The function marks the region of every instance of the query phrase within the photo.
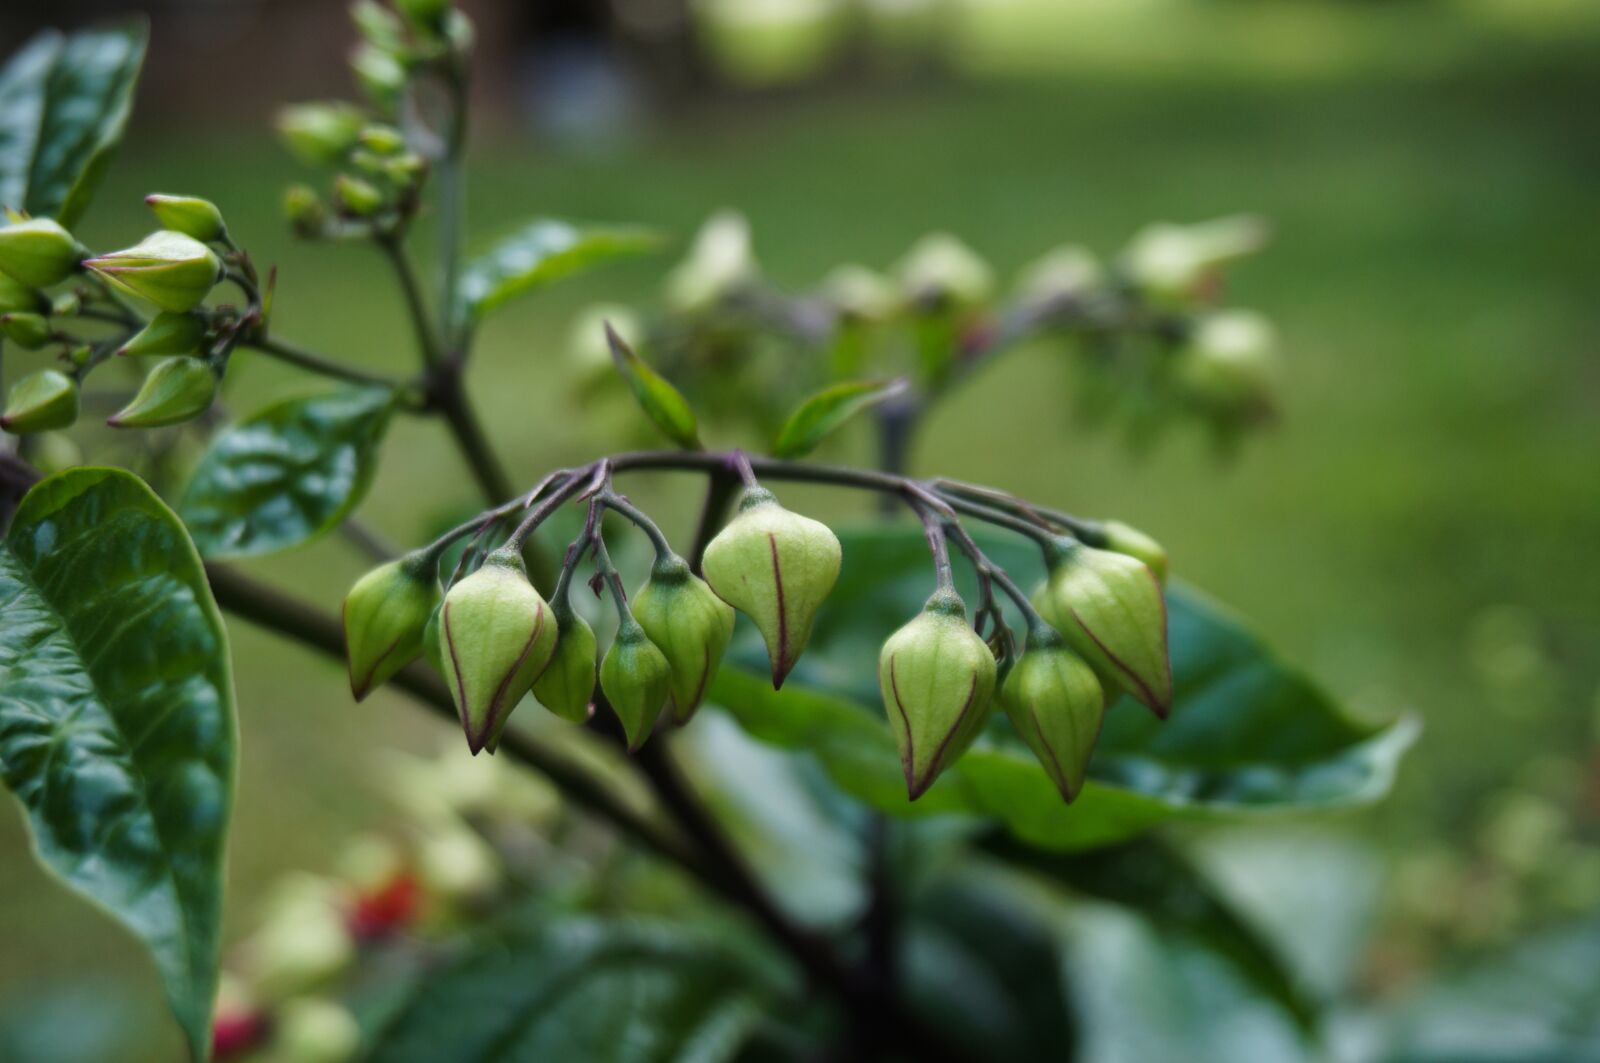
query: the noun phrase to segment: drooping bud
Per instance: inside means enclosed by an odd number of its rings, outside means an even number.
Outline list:
[[[556,716],[574,723],[585,723],[591,714],[594,689],[596,683],[597,641],[591,626],[564,600],[559,600],[551,604],[558,633],[555,655],[548,666],[532,686],[533,694],[537,701]]]
[[[1104,277],[1104,270],[1091,252],[1080,245],[1064,245],[1053,250],[1024,269],[1017,282],[1017,287],[1025,302],[1035,303],[1076,298],[1100,284]]]
[[[879,680],[888,718],[898,746],[910,800],[919,798],[945,768],[962,754],[986,721],[996,681],[997,668],[993,652],[967,621],[964,605],[954,590],[940,589],[931,596],[920,613],[888,638],[880,653]]]
[[[899,295],[888,279],[868,267],[852,263],[838,266],[827,274],[819,286],[819,295],[848,320],[861,321],[881,320],[891,315],[900,304]]]
[[[283,205],[285,216],[297,233],[304,236],[313,236],[319,232],[325,220],[326,212],[323,202],[313,189],[303,184],[294,184],[285,189]]]
[[[634,598],[631,611],[649,638],[658,647],[671,666],[670,696],[673,720],[680,725],[687,723],[700,703],[730,641],[734,627],[734,611],[703,580],[693,574],[684,559],[675,555],[656,562],[648,580]]]
[[[1166,605],[1155,573],[1142,561],[1120,553],[1088,547],[1069,539],[1061,539],[1053,547],[1048,582],[1034,598],[1039,611],[1090,664],[1107,690],[1123,689],[1164,719],[1170,710],[1174,693],[1168,647]]]
[[[1052,629],[1043,629],[1043,634],[1031,634],[1025,651],[1007,676],[1000,693],[1000,701],[1017,732],[1031,748],[1065,800],[1070,803],[1082,788],[1088,763],[1103,720],[1106,696],[1091,666],[1069,648],[1060,634]]]
[[[623,725],[630,752],[637,750],[650,735],[671,693],[671,666],[663,653],[649,638],[637,620],[629,618],[624,620],[601,663],[599,678],[601,688]]]
[[[708,309],[755,277],[757,269],[752,251],[749,224],[743,215],[733,211],[721,211],[707,220],[699,231],[687,256],[668,276],[665,283],[665,299],[671,308],[684,313],[698,313]]]
[[[226,229],[220,210],[210,201],[196,197],[153,194],[145,197],[145,203],[149,206],[164,229],[176,231],[203,242],[220,240],[226,235]]]
[[[1145,563],[1163,586],[1167,580],[1169,565],[1167,551],[1161,543],[1143,531],[1128,524],[1113,520],[1102,522],[1101,529],[1105,537],[1104,548],[1132,557]]]
[[[774,687],[779,688],[809,641],[815,614],[838,579],[842,557],[840,542],[826,525],[784,509],[769,490],[751,485],[740,498],[737,514],[707,547],[703,562],[704,577],[716,595],[751,618],[763,635],[771,661]]]
[[[222,274],[221,263],[209,247],[190,236],[171,230],[158,230],[133,247],[85,260],[84,264],[120,289],[150,302],[164,310],[179,313],[189,311],[201,303]]]
[[[375,186],[369,182],[347,174],[341,174],[335,179],[334,190],[334,197],[337,207],[341,212],[354,217],[366,217],[375,213],[382,207],[384,199],[382,192]]]
[[[132,400],[122,409],[108,418],[107,425],[120,428],[142,428],[159,427],[187,422],[204,413],[214,400],[218,384],[218,374],[205,360],[181,355],[158,362],[149,372]]]
[[[0,271],[26,286],[35,289],[48,287],[66,279],[80,259],[80,248],[69,232],[52,219],[37,218],[17,222],[0,228]]]
[[[1188,342],[1179,354],[1176,365],[1177,378],[1189,394],[1205,406],[1227,412],[1249,412],[1270,407],[1279,361],[1276,332],[1269,320],[1254,311],[1236,309],[1212,313],[1197,322]]]
[[[206,335],[206,324],[201,318],[192,314],[162,311],[118,349],[117,354],[124,356],[158,356],[191,355],[199,351]]]
[[[356,582],[344,600],[342,614],[352,695],[359,701],[423,653],[423,635],[440,597],[435,571],[436,559],[424,551],[416,551],[370,571]]]
[[[376,104],[384,108],[388,108],[404,89],[406,81],[405,67],[392,52],[370,43],[361,43],[350,54],[350,65],[353,73],[365,94]]]
[[[42,314],[27,312],[15,312],[0,315],[0,335],[26,349],[33,350],[42,347],[52,339],[52,332],[48,321]]]
[[[993,292],[994,276],[991,267],[967,245],[949,233],[931,233],[919,240],[899,263],[896,270],[902,288],[908,297],[919,302],[938,302],[966,306],[982,302]]]
[[[43,307],[43,301],[35,290],[5,273],[0,271],[0,313],[27,312],[38,312]]]
[[[373,123],[362,128],[359,140],[361,145],[373,153],[384,156],[394,155],[402,151],[407,144],[401,131],[390,125],[379,123]]]
[[[41,369],[20,378],[9,388],[4,414],[0,416],[0,429],[17,434],[43,432],[67,427],[75,421],[79,412],[79,390],[75,380],[56,369]]]
[[[1185,302],[1203,293],[1207,282],[1221,266],[1260,250],[1267,241],[1267,227],[1258,217],[1234,216],[1191,225],[1153,223],[1137,233],[1120,257],[1122,270],[1146,295],[1158,301]]]
[[[284,108],[278,113],[277,128],[282,139],[291,152],[306,162],[313,164],[334,164],[356,143],[366,120],[360,109],[344,102],[321,102],[292,105]]]
[[[472,753],[480,752],[549,663],[557,647],[557,630],[548,605],[529,581],[520,555],[513,549],[502,548],[490,553],[478,570],[454,585],[445,597],[440,616],[441,655],[445,679],[457,707]]]

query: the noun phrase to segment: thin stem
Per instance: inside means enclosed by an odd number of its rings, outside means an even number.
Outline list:
[[[740,481],[725,468],[721,470],[714,470],[709,473],[705,496],[687,559],[692,571],[700,573],[705,550],[724,523]]]
[[[591,538],[597,568],[607,584],[620,624],[636,623],[628,609],[626,592],[619,572],[613,564],[606,546],[603,535],[597,525]],[[595,505],[600,504],[597,498]]]
[[[952,567],[941,519],[925,506],[912,502],[912,508],[922,523],[924,534],[934,561],[937,591],[952,591],[954,584]]]
[[[370,558],[381,563],[389,561],[398,556],[399,552],[372,528],[354,517],[347,517],[339,524],[339,530],[342,535]]]
[[[377,234],[374,239],[391,264],[401,289],[422,359],[428,367],[437,367],[442,359],[434,326],[430,321],[425,301],[410,261],[399,241],[391,234]]]
[[[650,538],[658,562],[665,561],[674,556],[674,552],[669,542],[659,526],[643,512],[613,492],[607,491],[597,496],[596,500],[606,507],[615,511],[637,526]]]
[[[407,387],[404,382],[388,376],[360,369],[337,362],[275,337],[260,335],[239,341],[240,345],[255,350],[302,369],[325,376],[350,382],[377,385],[399,390]],[[413,402],[411,409],[417,408]]]

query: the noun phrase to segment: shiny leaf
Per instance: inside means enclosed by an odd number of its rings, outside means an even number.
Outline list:
[[[40,216],[54,217],[69,228],[79,219],[122,137],[145,52],[147,28],[140,20],[66,35],[48,30],[34,37],[0,72],[0,204]]]
[[[394,408],[393,393],[383,388],[350,388],[322,395],[284,400],[225,430],[214,440],[188,483],[178,508],[203,556],[211,558],[259,555],[303,544],[335,526],[361,502],[375,473],[380,446]]]
[[[643,361],[608,324],[606,333],[616,367],[629,386],[637,402],[658,429],[670,440],[683,449],[699,449],[701,445],[698,436],[697,419],[687,401],[675,387]]]
[[[198,1059],[208,1047],[211,1008],[217,980],[223,861],[236,758],[234,702],[227,638],[197,555],[176,516],[139,479],[121,470],[79,467],[34,486],[18,509],[0,556],[0,760],[6,784],[25,807],[37,857],[69,887],[97,903],[132,931],[150,950],[176,1016]]]
[[[462,314],[471,322],[515,296],[606,262],[647,253],[660,247],[660,237],[650,230],[634,227],[580,227],[560,220],[538,219],[503,238],[483,254],[467,262],[458,282],[457,295]]]
[[[791,414],[778,431],[771,449],[773,455],[780,458],[797,458],[809,453],[827,436],[854,415],[903,392],[906,387],[905,379],[852,381],[833,385],[815,393],[803,401]]]

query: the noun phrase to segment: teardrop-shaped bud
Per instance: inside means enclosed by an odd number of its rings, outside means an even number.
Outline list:
[[[656,562],[647,581],[634,598],[631,611],[647,635],[668,660],[672,673],[670,696],[673,720],[680,725],[687,723],[699,705],[731,639],[734,626],[734,610],[714,593],[706,582],[693,574],[684,558],[674,555]]]
[[[436,559],[421,550],[369,571],[354,584],[344,601],[342,613],[351,690],[357,702],[423,653],[423,635],[440,597],[436,576]]]
[[[0,427],[9,432],[20,434],[48,431],[67,427],[76,420],[79,410],[79,388],[71,376],[54,369],[41,369],[18,379],[9,390],[4,412],[0,417]]]
[[[187,422],[203,414],[214,400],[218,384],[217,372],[205,361],[198,358],[180,356],[159,361],[149,372],[132,400],[106,421],[109,426],[121,428],[142,428],[159,427]]]
[[[154,194],[145,197],[145,204],[150,207],[163,228],[181,233],[203,242],[220,240],[225,236],[226,230],[220,210],[210,201],[197,197]]]
[[[35,289],[48,287],[64,280],[78,263],[81,250],[72,236],[53,219],[36,218],[17,222],[0,228],[0,271],[27,287]]]
[[[1251,310],[1233,309],[1212,313],[1197,321],[1187,343],[1174,362],[1177,380],[1193,400],[1208,409],[1235,414],[1263,413],[1270,410],[1277,379],[1280,358],[1276,330],[1267,318]]]
[[[221,262],[209,247],[190,236],[170,230],[159,230],[132,247],[86,260],[83,264],[117,287],[164,310],[181,313],[192,309],[203,301],[222,274]]]
[[[930,597],[921,612],[887,639],[880,654],[879,679],[890,725],[898,745],[910,800],[920,797],[944,769],[963,753],[986,721],[998,671],[993,652],[969,624],[961,598],[952,590],[938,590]]]
[[[293,184],[285,190],[283,202],[284,214],[297,234],[304,236],[314,236],[320,233],[326,219],[326,209],[321,199],[313,189],[303,184]]]
[[[290,151],[304,161],[315,165],[336,163],[355,144],[367,121],[361,110],[345,102],[317,102],[286,106],[278,113],[276,125],[280,136]]]
[[[984,302],[994,291],[994,275],[990,265],[965,243],[949,233],[930,233],[919,240],[907,253],[895,269],[906,298],[919,302],[968,306]]]
[[[664,282],[666,303],[674,310],[686,314],[703,313],[748,284],[757,276],[758,268],[752,252],[749,222],[741,213],[725,210],[715,214],[703,224],[685,258],[669,274]]]
[[[742,493],[737,514],[707,547],[702,565],[706,581],[718,596],[751,618],[763,635],[770,656],[774,687],[778,689],[808,643],[816,612],[838,579],[842,557],[840,542],[826,525],[786,510],[767,489],[752,485]]]
[[[119,348],[116,354],[124,356],[160,356],[191,355],[199,351],[206,335],[206,323],[194,314],[161,311],[141,330]]]
[[[661,650],[651,641],[637,621],[629,619],[622,623],[600,666],[600,686],[623,725],[630,752],[638,749],[649,736],[671,692],[671,666]]]
[[[1132,557],[1146,564],[1162,585],[1166,583],[1169,566],[1167,552],[1161,543],[1143,531],[1130,525],[1114,520],[1105,522],[1100,526],[1105,538],[1104,548]]]
[[[1048,583],[1035,600],[1041,614],[1093,668],[1108,691],[1121,688],[1164,719],[1170,710],[1174,690],[1168,648],[1166,608],[1159,581],[1145,563],[1120,553],[1088,547],[1065,538],[1053,546]]]
[[[39,349],[51,341],[52,335],[49,321],[41,314],[29,312],[15,312],[0,315],[0,335],[21,347],[30,350]]]
[[[558,634],[555,654],[549,665],[533,685],[533,694],[537,701],[555,715],[571,722],[581,724],[587,721],[591,715],[594,689],[596,684],[597,640],[591,626],[562,599],[551,604]]]
[[[1068,647],[1059,632],[1045,628],[1043,634],[1030,636],[1026,650],[1012,668],[1001,689],[1000,701],[1015,729],[1032,750],[1066,802],[1071,802],[1082,788],[1090,756],[1102,724],[1106,698],[1092,667]]]
[[[441,655],[445,679],[461,717],[470,750],[475,754],[484,747],[552,659],[557,645],[557,630],[550,608],[528,579],[522,559],[515,550],[503,548],[490,553],[478,570],[454,585],[445,597],[440,616]]]
[[[383,194],[376,186],[365,180],[346,174],[341,174],[335,179],[334,190],[334,198],[337,208],[344,214],[354,217],[367,217],[376,213],[383,205],[384,199]]]

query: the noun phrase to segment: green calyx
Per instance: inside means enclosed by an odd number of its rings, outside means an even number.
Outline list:
[[[52,219],[36,218],[13,223],[0,229],[0,271],[30,289],[46,288],[67,278],[79,262],[80,249],[76,241],[65,229]]]
[[[181,355],[158,362],[146,376],[139,390],[126,406],[106,420],[109,426],[121,428],[142,428],[159,427],[187,422],[203,414],[214,401],[218,385],[218,374],[205,360]]]
[[[446,595],[440,612],[439,635],[444,677],[460,715],[470,750],[475,755],[497,736],[507,717],[554,657],[558,634],[550,607],[530,583],[520,556],[514,550],[502,548],[491,553],[478,570],[455,584]]]
[[[52,335],[49,321],[42,314],[30,312],[13,312],[0,315],[0,335],[25,349],[34,350],[41,348],[51,341]]]
[[[204,341],[207,329],[206,323],[195,314],[161,311],[141,330],[119,348],[116,354],[124,356],[161,356],[192,355],[199,351]]]
[[[953,591],[939,590],[930,597],[923,610],[886,640],[880,655],[879,680],[889,722],[898,746],[910,800],[917,800],[945,768],[959,758],[986,723],[997,678],[996,659],[988,646],[969,624],[959,598]]]
[[[1105,521],[1100,528],[1104,537],[1103,548],[1138,559],[1148,566],[1160,584],[1165,585],[1169,569],[1168,555],[1163,545],[1151,536],[1139,529],[1118,521]]]
[[[625,618],[600,667],[599,683],[623,725],[630,752],[637,750],[649,736],[671,693],[671,667],[665,655],[650,639],[637,621]]]
[[[717,596],[751,618],[763,635],[771,662],[774,687],[779,689],[809,640],[816,612],[834,586],[840,570],[842,552],[839,540],[826,525],[786,510],[765,488],[749,487],[741,498],[737,514],[707,547],[703,562],[704,577]]]
[[[203,242],[217,241],[225,237],[226,229],[221,213],[212,202],[196,197],[153,194],[145,197],[145,203],[149,206],[164,229],[176,231]]]
[[[1166,606],[1157,576],[1144,562],[1120,553],[1089,547],[1070,539],[1059,540],[1051,551],[1049,579],[1033,599],[1040,613],[1092,667],[1107,691],[1122,689],[1163,718],[1169,713],[1174,695],[1168,647]]]
[[[537,701],[553,714],[570,722],[582,724],[591,716],[594,689],[596,684],[597,639],[590,625],[572,610],[570,604],[559,598],[552,605],[558,636],[554,655],[549,665],[533,684],[532,691]]]
[[[717,596],[706,582],[692,574],[685,559],[673,555],[656,563],[647,582],[634,597],[631,611],[648,637],[661,651],[671,667],[670,699],[674,723],[686,724],[699,705],[710,680],[715,674],[733,634],[735,610]]]
[[[132,247],[86,260],[84,264],[119,289],[150,302],[161,309],[177,313],[189,311],[201,303],[222,275],[222,266],[215,253],[203,243],[181,232],[160,229]]]
[[[1106,697],[1092,668],[1052,629],[1045,629],[1041,638],[1031,635],[1026,649],[1009,673],[1000,691],[1000,702],[1017,733],[1028,744],[1066,802],[1071,802],[1081,790],[1090,758],[1103,721]]]
[[[352,695],[359,701],[424,652],[424,633],[440,599],[433,557],[419,551],[370,571],[356,582],[344,600],[342,614]]]
[[[9,388],[4,413],[0,417],[0,428],[16,434],[43,432],[67,427],[75,421],[79,412],[79,388],[69,375],[54,369],[41,369],[20,378]]]

